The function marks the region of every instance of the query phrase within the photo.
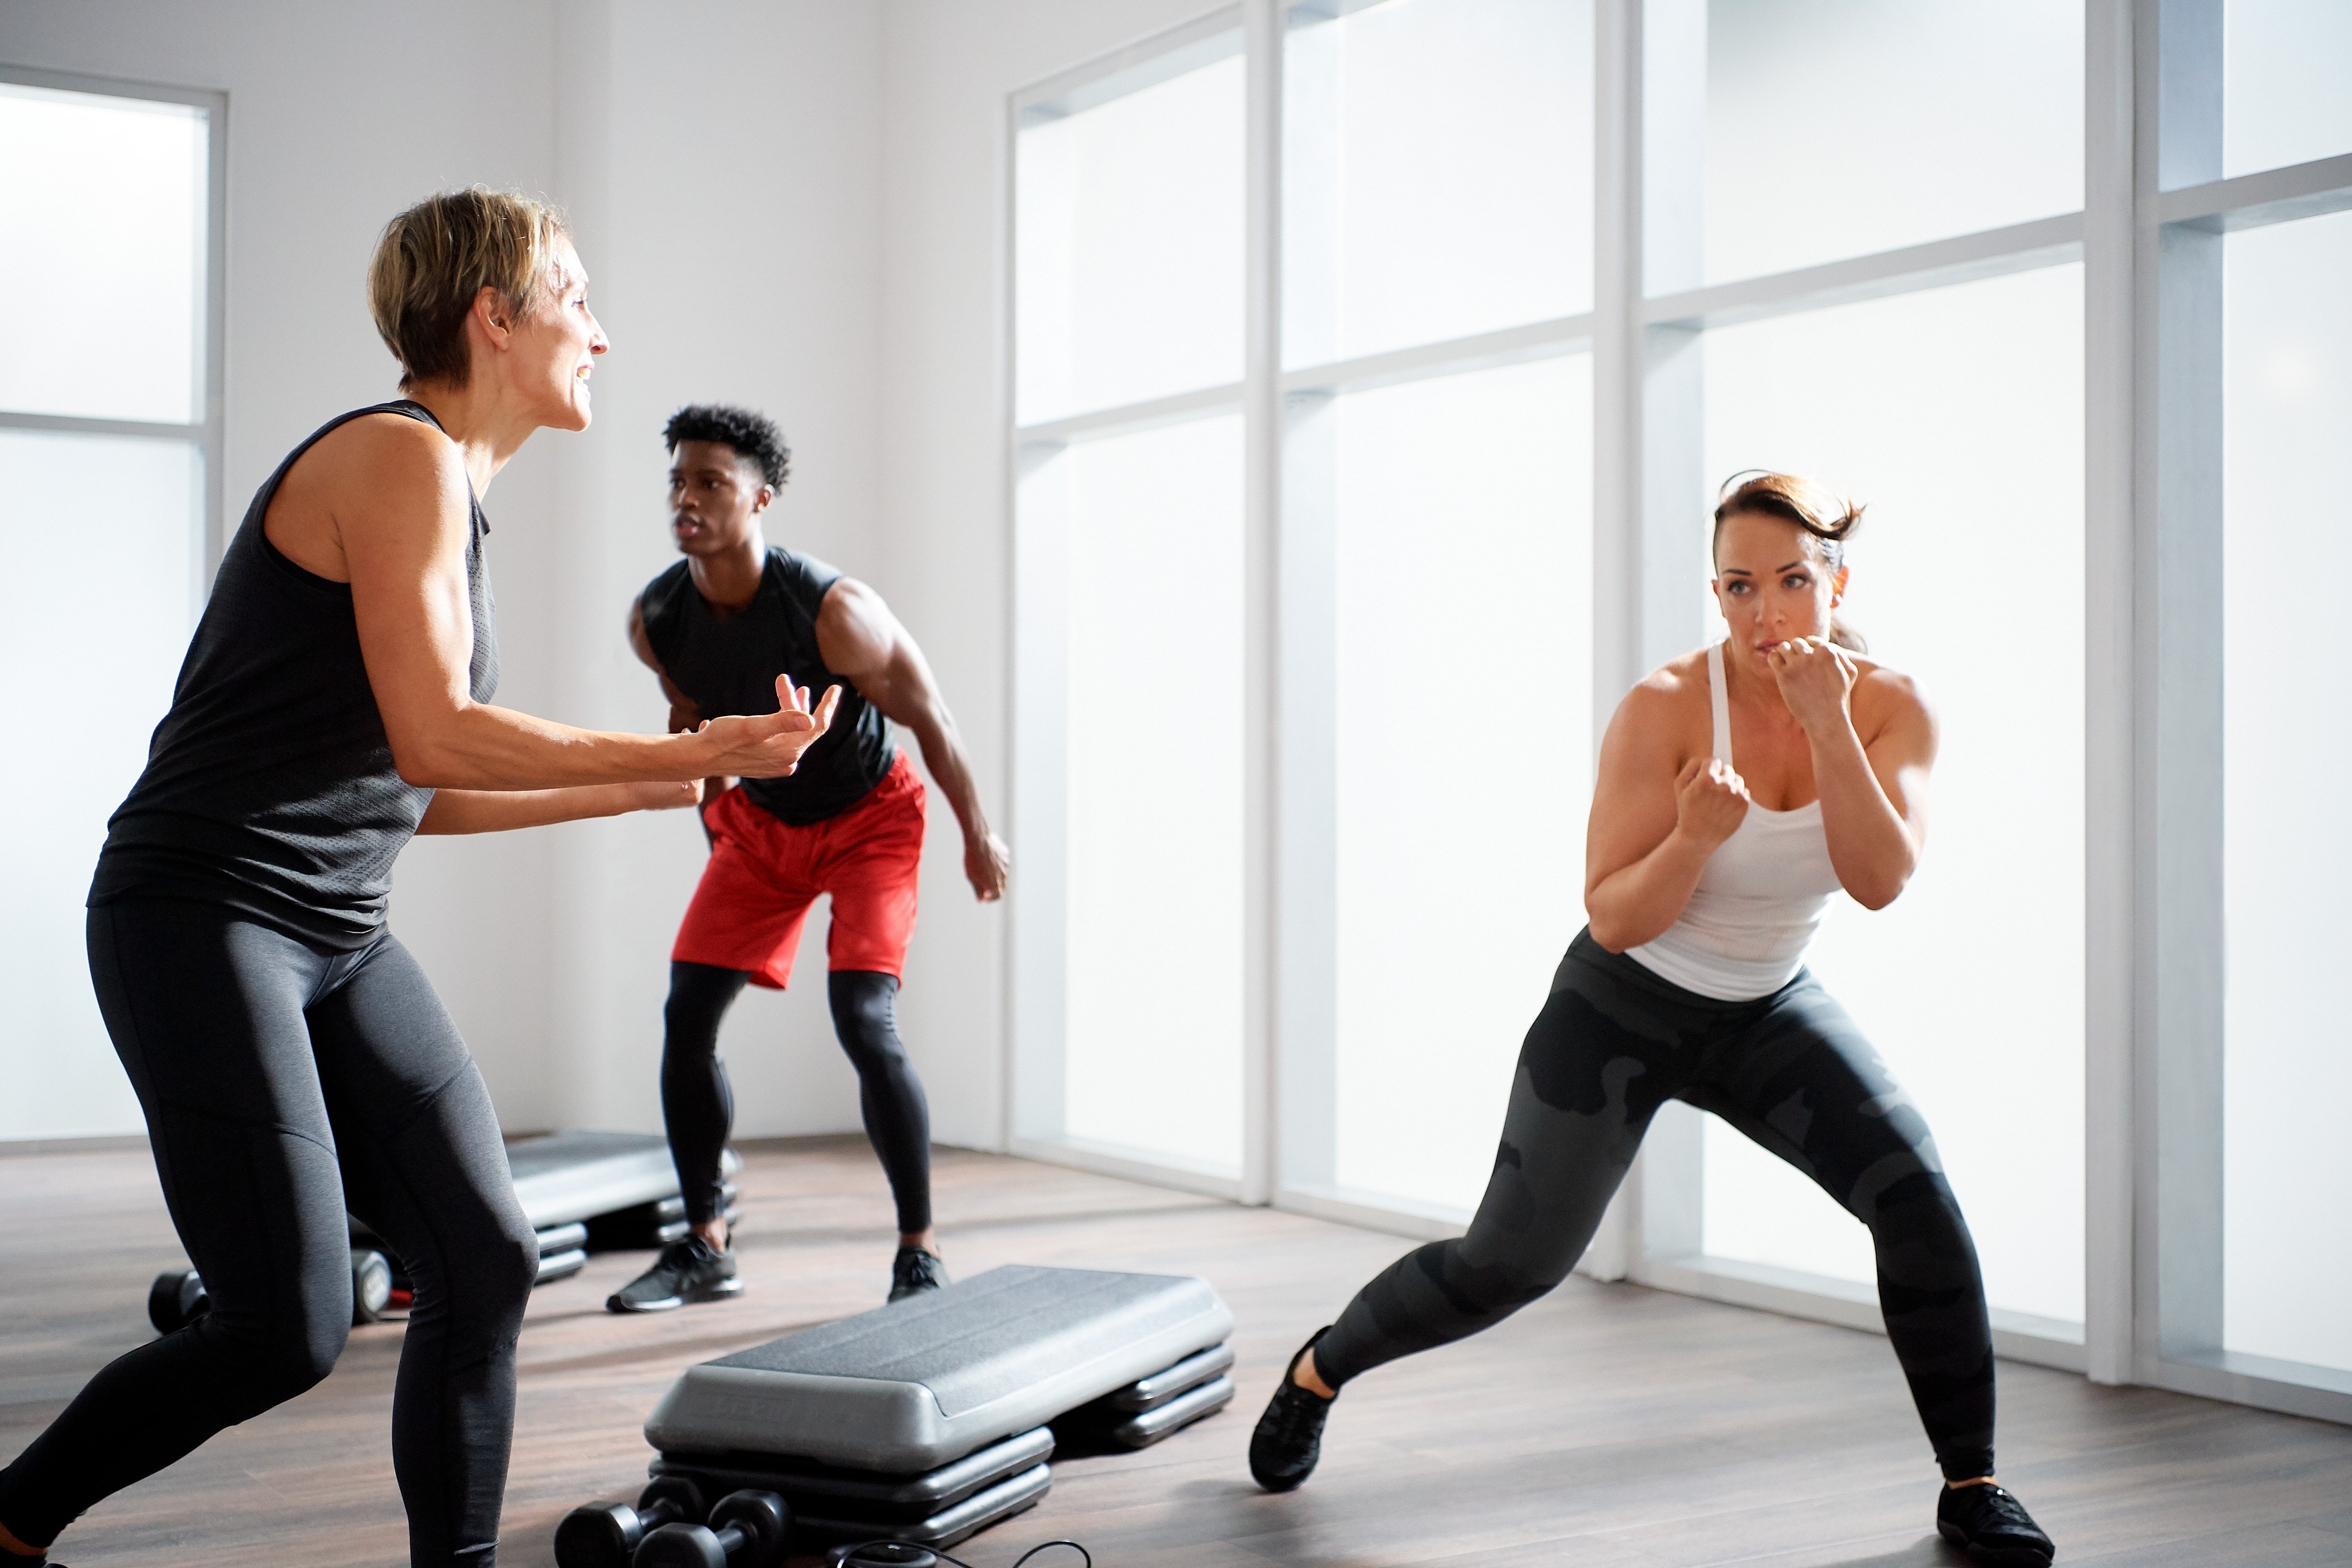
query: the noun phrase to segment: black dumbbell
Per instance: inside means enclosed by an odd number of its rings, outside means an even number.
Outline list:
[[[724,1496],[711,1512],[708,1527],[684,1523],[665,1524],[646,1536],[634,1553],[631,1568],[774,1568],[782,1563],[791,1510],[782,1497],[771,1491],[743,1489]]]
[[[150,1321],[160,1335],[174,1332],[208,1312],[210,1300],[201,1276],[193,1268],[160,1274],[152,1285],[148,1307]]]
[[[152,1284],[148,1306],[149,1320],[160,1334],[170,1334],[208,1313],[210,1298],[200,1274],[193,1268],[160,1274]],[[369,1247],[351,1248],[354,1326],[379,1321],[391,1304],[394,1289],[393,1266],[383,1254]]]
[[[632,1556],[647,1531],[673,1522],[698,1523],[706,1515],[701,1489],[691,1479],[678,1475],[654,1478],[641,1494],[635,1509],[625,1503],[598,1502],[571,1510],[560,1523],[555,1537],[555,1556],[559,1568],[629,1568]]]
[[[379,1321],[389,1308],[394,1289],[393,1267],[383,1253],[368,1247],[351,1248],[353,1297],[353,1326]]]

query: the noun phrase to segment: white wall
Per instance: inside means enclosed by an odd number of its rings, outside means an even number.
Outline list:
[[[365,317],[361,278],[383,221],[429,190],[477,181],[552,195],[571,215],[614,350],[596,374],[597,423],[584,437],[541,435],[487,496],[508,703],[571,722],[646,731],[665,711],[618,635],[626,600],[672,557],[663,527],[661,421],[685,400],[740,400],[776,417],[796,455],[770,535],[874,582],[925,647],[956,712],[993,816],[1006,816],[1008,632],[1002,392],[1004,100],[1016,88],[1202,11],[1198,0],[891,0],[887,4],[511,0],[493,7],[420,0],[399,16],[279,0],[193,7],[161,0],[37,0],[0,9],[0,62],[226,89],[230,144],[226,492],[231,521],[290,446],[333,412],[394,395],[394,370]],[[659,1126],[655,1081],[668,943],[702,859],[693,821],[675,814],[587,823],[497,838],[418,841],[399,866],[394,926],[421,957],[473,1047],[509,1127]],[[920,921],[899,1011],[943,1142],[998,1144],[1003,1089],[1003,910],[976,905],[962,878],[960,832],[934,790]],[[725,1035],[745,1136],[855,1128],[856,1089],[824,1013],[823,915],[813,920],[792,994],[751,993]]]
[[[0,59],[12,64],[222,89],[230,96],[225,495],[232,528],[256,489],[291,446],[337,411],[396,395],[396,366],[375,336],[365,311],[362,276],[375,236],[389,216],[436,186],[475,180],[547,192],[554,159],[550,0],[517,0],[488,10],[454,0],[418,0],[394,24],[379,12],[278,0],[196,7],[163,0],[54,0],[0,7]],[[454,877],[428,857],[404,869],[395,925],[436,973],[507,1115],[530,1122],[548,1116],[543,1015],[546,838],[524,836],[479,847],[465,876]],[[546,454],[530,452],[503,477],[490,497],[508,700],[527,708],[547,704],[558,688],[552,637],[562,609],[543,568],[555,520]]]
[[[687,401],[730,401],[762,409],[779,423],[794,450],[792,477],[769,517],[768,537],[889,587],[877,549],[877,274],[878,18],[871,7],[826,4],[703,3],[688,8],[599,2],[564,6],[558,51],[562,79],[561,157],[569,160],[592,300],[615,346],[596,373],[598,422],[566,459],[562,510],[566,521],[564,658],[572,682],[560,717],[604,728],[658,729],[667,709],[620,637],[627,602],[677,556],[667,534],[662,423]],[[688,814],[553,828],[559,864],[551,890],[551,1124],[659,1129],[656,1079],[669,945],[703,860],[700,833]],[[813,917],[790,994],[749,990],[723,1034],[744,1137],[856,1128],[855,1077],[834,1042],[824,1003],[824,917]]]
[[[877,529],[879,13],[815,1],[665,7],[645,0],[515,0],[492,7],[423,0],[398,16],[279,0],[195,7],[159,0],[43,0],[0,8],[0,62],[225,89],[230,99],[226,491],[232,528],[254,489],[291,446],[334,412],[395,395],[395,370],[365,316],[362,269],[383,222],[429,190],[478,181],[551,195],[571,212],[615,350],[597,374],[598,422],[584,437],[541,435],[487,495],[508,704],[572,722],[656,729],[666,710],[619,637],[626,599],[673,557],[663,530],[661,422],[684,400],[746,401],[778,418],[798,453],[772,536],[886,583]],[[398,868],[394,926],[423,960],[477,1054],[509,1127],[660,1126],[655,1076],[668,944],[703,858],[694,822],[671,813],[489,838],[418,841]],[[757,992],[737,1010],[727,1037],[744,1135],[855,1128],[856,1088],[824,1017],[822,916],[807,937],[802,984],[788,998]],[[935,906],[956,891],[933,876]]]

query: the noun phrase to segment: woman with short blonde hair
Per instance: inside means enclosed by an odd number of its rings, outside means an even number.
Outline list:
[[[406,396],[337,416],[297,447],[261,488],[227,548],[144,772],[111,820],[88,902],[92,980],[110,1034],[142,1102],[166,1202],[212,1302],[206,1316],[107,1365],[0,1477],[0,1559],[35,1560],[88,1507],[324,1378],[341,1350],[353,1313],[347,1212],[384,1239],[415,1284],[394,1408],[394,1458],[416,1565],[492,1564],[512,1425],[515,1340],[537,1265],[535,1237],[515,1197],[494,1110],[465,1045],[416,963],[385,925],[391,866],[414,833],[476,833],[695,803],[706,775],[788,773],[835,707],[779,681],[779,711],[661,737],[575,730],[491,703],[499,671],[479,495],[535,430],[586,428],[591,367],[609,345],[587,304],[586,277],[559,217],[539,202],[478,187],[431,196],[388,224],[368,272],[369,301]]]

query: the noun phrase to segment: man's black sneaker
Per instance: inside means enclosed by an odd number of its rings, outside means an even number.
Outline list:
[[[743,1291],[731,1246],[722,1252],[698,1235],[690,1235],[665,1247],[653,1267],[607,1299],[606,1310],[617,1313],[660,1311],[732,1297]]]
[[[892,1268],[892,1281],[887,1299],[892,1303],[922,1292],[937,1290],[950,1282],[943,1262],[937,1255],[919,1248],[902,1247],[897,1251]]]
[[[1281,1492],[1296,1489],[1312,1473],[1319,1457],[1319,1441],[1332,1402],[1297,1384],[1295,1376],[1298,1363],[1328,1331],[1328,1325],[1317,1331],[1286,1366],[1279,1386],[1254,1430],[1249,1449],[1250,1470],[1259,1485],[1269,1491]]]
[[[1995,1483],[1943,1488],[1937,1508],[1938,1531],[1978,1561],[2002,1568],[2042,1568],[2053,1561],[2055,1547],[2012,1493]]]

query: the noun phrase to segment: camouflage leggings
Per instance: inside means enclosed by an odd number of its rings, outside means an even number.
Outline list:
[[[1581,1254],[1659,1106],[1675,1098],[1714,1113],[1812,1179],[1872,1231],[1885,1323],[1946,1478],[1961,1480],[1992,1473],[1994,1372],[1988,1316],[1974,1247],[1924,1121],[1845,1013],[1807,973],[1770,995],[1746,1002],[1718,1002],[1686,991],[1580,933],[1558,970],[1548,1003],[1524,1039],[1493,1175],[1465,1237],[1414,1249],[1367,1284],[1316,1348],[1317,1368],[1332,1386],[1391,1360],[1465,1337],[1493,1325],[1560,1283]]]

